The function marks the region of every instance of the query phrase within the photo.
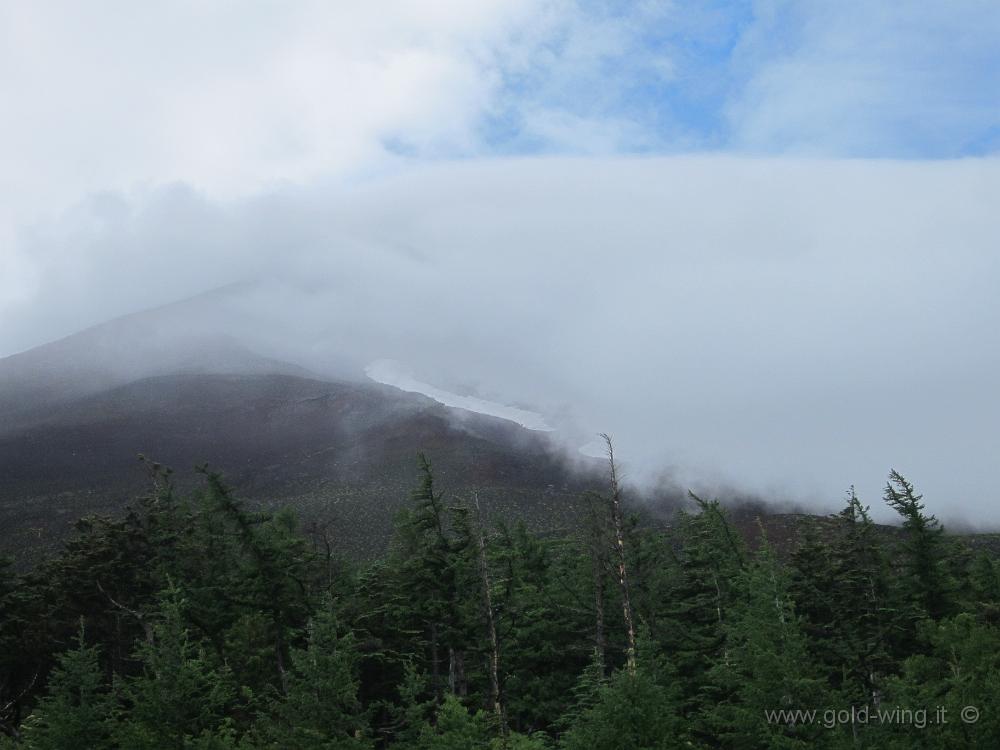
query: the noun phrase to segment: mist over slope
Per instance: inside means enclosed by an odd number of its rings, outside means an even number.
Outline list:
[[[344,554],[367,557],[384,551],[393,517],[406,504],[416,477],[416,454],[423,451],[433,462],[441,486],[454,498],[478,492],[487,515],[546,531],[576,527],[587,508],[584,491],[605,486],[605,463],[582,436],[562,414],[544,414],[479,398],[474,386],[450,392],[414,379],[400,362],[377,361],[364,370],[355,366],[350,355],[335,357],[321,347],[302,347],[301,332],[290,328],[288,337],[275,336],[289,320],[264,314],[254,298],[277,293],[275,284],[256,283],[232,286],[111,321],[0,361],[0,550],[14,553],[25,565],[66,538],[75,519],[94,513],[117,515],[150,487],[146,469],[137,461],[139,454],[176,470],[174,478],[181,492],[198,486],[197,465],[222,472],[240,496],[261,507],[293,506],[307,526],[324,535]],[[793,543],[798,522],[780,512],[805,509],[799,498],[763,494],[720,481],[694,488],[703,494],[721,497],[734,511],[734,523],[749,539],[759,534],[758,516],[781,546]],[[668,470],[629,489],[631,505],[664,522],[685,500],[686,487]],[[548,418],[564,429],[550,429]]]
[[[255,354],[235,338],[208,323],[200,330],[176,318],[181,310],[187,321],[205,311],[207,300],[199,298],[159,309],[138,313],[106,323],[40,347],[0,360],[0,434],[44,417],[48,409],[140,379],[171,373],[282,373],[308,375],[303,368]]]
[[[706,493],[730,485],[760,496],[799,499],[820,508],[836,508],[848,484],[876,508],[890,466],[914,478],[947,518],[989,523],[999,520],[989,478],[1000,442],[1000,349],[990,344],[999,323],[996,203],[1000,202],[1000,163],[993,159],[927,163],[681,157],[677,158],[501,160],[444,165],[341,187],[319,184],[279,189],[229,203],[215,202],[181,185],[143,192],[99,195],[31,236],[25,249],[38,263],[30,314],[6,319],[0,342],[40,341],[138,309],[221,287],[210,308],[175,318],[186,335],[226,335],[264,357],[292,363],[324,378],[361,379],[373,361],[398,360],[414,380],[440,390],[538,413],[575,450],[602,431],[613,434],[634,481],[655,485],[661,475]]]
[[[571,460],[543,433],[524,429],[515,422],[448,407],[423,396],[373,382],[322,377],[293,364],[258,355],[229,335],[189,331],[178,325],[219,302],[212,296],[111,322],[60,341],[0,361],[0,547],[28,561],[66,537],[74,520],[92,513],[117,515],[150,485],[138,454],[177,470],[174,478],[182,492],[198,484],[194,467],[205,463],[223,474],[241,496],[264,507],[292,506],[306,523],[320,526],[343,554],[369,556],[384,550],[393,516],[406,503],[416,475],[416,452],[424,451],[432,461],[444,487],[457,494],[479,491],[486,514],[521,519],[542,530],[572,525],[580,509],[580,493],[596,475],[582,457]]]
[[[996,521],[996,498],[986,491],[998,448],[1000,349],[992,345],[1000,318],[997,301],[1000,164],[995,158],[929,163],[717,157],[636,159],[523,159],[452,164],[341,186],[320,183],[272,190],[232,202],[213,201],[182,185],[95,197],[29,236],[24,248],[36,267],[23,316],[15,306],[0,333],[0,345],[10,352],[152,304],[166,303],[239,281],[211,313],[193,315],[183,323],[188,332],[220,330],[263,356],[295,364],[323,377],[361,378],[372,361],[398,360],[417,381],[445,391],[533,411],[577,446],[604,430],[614,435],[636,481],[652,481],[666,471],[683,487],[741,486],[759,495],[800,498],[834,508],[850,483],[875,506],[890,466],[915,479],[948,517]]]

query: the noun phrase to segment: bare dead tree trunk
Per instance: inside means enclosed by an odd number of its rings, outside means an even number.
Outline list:
[[[143,628],[145,639],[150,645],[154,645],[154,632],[152,622],[143,614],[116,601],[103,587],[99,581],[96,581],[96,585],[99,591],[105,595],[112,605],[135,618]]]
[[[623,614],[627,638],[626,663],[629,674],[634,675],[636,671],[636,637],[633,613],[630,597],[628,580],[624,538],[624,526],[621,505],[621,491],[618,478],[618,470],[614,455],[612,440],[608,434],[602,433],[601,437],[605,440],[610,470],[611,494],[611,514],[614,533],[618,576],[623,605]]]
[[[717,620],[719,624],[720,634],[723,630],[723,619],[722,598],[722,594],[717,574],[713,571],[712,578],[716,593],[716,600]],[[728,647],[724,647],[723,654],[724,663],[729,666]]]
[[[595,621],[595,630],[594,635],[596,656],[599,661],[602,677],[604,677],[604,666],[606,662],[606,645],[605,622],[605,591],[604,564],[600,551],[595,547],[592,551],[592,566],[594,589]]]
[[[491,650],[490,663],[490,681],[492,705],[498,721],[502,741],[505,748],[509,731],[503,705],[499,675],[500,669],[500,647],[492,601],[491,584],[488,567],[484,534],[482,529],[481,512],[478,493],[474,493],[475,511],[475,531],[477,543],[479,575],[483,594],[483,608]]]
[[[450,693],[457,694],[455,652],[452,646],[448,646],[448,655],[449,659],[448,664],[448,688]]]
[[[449,690],[452,694],[464,697],[468,694],[468,684],[465,673],[464,662],[464,651],[449,646],[448,650],[449,658],[449,669],[448,684]]]
[[[441,692],[440,673],[440,663],[438,643],[437,623],[430,623],[432,678],[435,694],[440,697]]]
[[[37,669],[28,683],[17,695],[0,706],[0,730],[16,740],[21,739],[21,734],[18,728],[21,717],[21,702],[35,686],[39,673]]]
[[[595,502],[591,504],[587,518],[588,546],[591,559],[593,594],[594,598],[593,610],[594,616],[594,653],[600,665],[601,678],[605,677],[606,654],[607,646],[605,605],[606,601],[606,576],[610,569],[608,530],[608,508],[604,497],[597,493],[587,493]]]
[[[329,533],[330,521],[321,524],[314,520],[308,527],[312,541],[313,549],[323,561],[323,567],[326,587],[328,591],[332,591],[334,581],[333,560],[333,547]]]
[[[288,695],[288,680],[287,671],[285,665],[283,652],[284,646],[283,641],[279,635],[275,640],[276,658],[276,665],[278,672],[282,689],[282,695]]]

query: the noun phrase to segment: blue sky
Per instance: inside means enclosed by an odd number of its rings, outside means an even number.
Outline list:
[[[875,2],[860,0],[705,0],[385,0],[379,3],[262,2],[249,5],[185,3],[148,5],[115,0],[82,5],[64,0],[17,0],[0,6],[0,87],[8,116],[0,117],[0,160],[6,167],[0,190],[0,242],[10,241],[12,228],[46,211],[71,205],[89,193],[180,181],[220,198],[248,194],[271,185],[384,173],[414,161],[540,154],[590,155],[712,153],[833,158],[943,159],[996,154],[1000,145],[1000,3],[990,0]]]
[[[620,138],[604,148],[639,153],[718,149],[727,147],[726,103],[735,88],[730,66],[744,28],[752,21],[752,10],[748,3],[704,3],[696,14],[664,7],[630,14],[623,13],[618,3],[585,3],[579,19],[554,33],[543,49],[553,57],[530,69],[505,75],[499,111],[485,118],[484,135],[491,147],[503,152],[573,152],[579,146],[535,134],[522,113],[526,108],[559,112],[580,122],[627,124]],[[610,37],[608,44],[581,49],[581,36],[592,40],[603,33]]]
[[[484,117],[483,135],[489,149],[505,153],[570,152],[588,151],[646,153],[705,151],[823,156],[935,159],[992,154],[1000,144],[1000,4],[977,2],[920,3],[810,2],[616,3],[588,2],[556,24],[528,67],[505,72],[496,110]]]

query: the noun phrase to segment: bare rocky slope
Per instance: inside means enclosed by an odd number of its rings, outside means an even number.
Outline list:
[[[305,522],[325,524],[336,544],[348,555],[372,555],[385,548],[391,521],[416,481],[417,452],[425,453],[434,465],[442,488],[459,495],[477,489],[487,513],[524,519],[539,529],[555,529],[571,524],[580,506],[580,493],[594,478],[571,466],[546,436],[505,420],[449,408],[423,396],[372,383],[321,378],[294,365],[261,357],[226,336],[185,337],[162,324],[167,310],[131,316],[0,361],[0,549],[28,561],[65,538],[76,518],[93,513],[117,513],[148,488],[148,478],[136,458],[141,454],[174,469],[181,490],[196,484],[196,464],[222,472],[243,499],[264,507],[294,506]]]

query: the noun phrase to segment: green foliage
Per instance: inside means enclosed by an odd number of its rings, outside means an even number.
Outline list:
[[[939,622],[924,621],[921,626],[920,638],[927,646],[927,653],[911,655],[904,663],[902,674],[890,682],[884,703],[885,707],[915,707],[927,710],[926,726],[910,721],[897,726],[874,726],[870,732],[873,743],[888,748],[995,748],[1000,732],[1000,631],[977,620],[972,614],[964,613]]]
[[[590,572],[589,561],[579,559],[576,546],[534,538],[522,524],[512,529],[502,528],[496,543],[496,580],[500,586],[494,598],[499,609],[499,627],[503,653],[504,689],[511,726],[526,733],[549,729],[566,709],[566,699],[594,647],[588,643],[593,616],[589,610],[581,611],[581,604],[589,601]]]
[[[456,533],[455,520],[459,521],[459,532],[463,518],[448,513],[441,494],[436,492],[430,463],[420,455],[421,482],[412,495],[412,509],[400,517],[389,571],[395,591],[385,592],[398,595],[403,592],[404,606],[395,608],[396,629],[422,633],[423,653],[418,656],[430,678],[432,691],[440,698],[456,679],[461,684],[450,688],[465,690],[465,676],[456,671],[456,659],[462,658],[478,600],[474,579],[474,564],[467,534]]]
[[[889,580],[889,565],[867,507],[863,505],[852,488],[848,494],[846,507],[823,528],[830,539],[819,539],[820,530],[813,523],[803,531],[801,544],[792,557],[790,589],[807,641],[809,651],[831,686],[839,690],[841,698],[854,706],[870,705],[882,689],[885,677],[896,668],[890,654],[892,642],[904,628],[900,621],[899,596],[892,591]]]
[[[488,721],[483,711],[469,712],[455,695],[448,694],[437,712],[433,726],[425,725],[413,750],[467,750],[486,749],[490,747],[490,735]]]
[[[433,723],[424,723],[415,741],[410,744],[403,742],[399,747],[414,750],[546,750],[546,743],[541,737],[512,733],[505,737],[496,737],[489,716],[482,710],[469,711],[455,695],[447,694],[435,715]]]
[[[928,617],[937,619],[950,613],[953,609],[955,585],[949,574],[948,557],[951,551],[943,529],[934,515],[925,514],[921,495],[916,494],[913,485],[893,469],[885,488],[885,502],[902,517],[905,539],[901,547],[901,572],[907,583],[905,590],[914,619]]]
[[[341,628],[328,603],[317,612],[308,628],[308,640],[305,648],[292,650],[286,693],[274,701],[273,713],[277,721],[268,724],[267,734],[272,737],[272,746],[293,750],[311,750],[315,748],[328,748],[332,750],[361,750],[372,745],[365,738],[367,722],[358,699],[357,656],[354,636]]]
[[[172,584],[162,595],[149,640],[139,644],[136,655],[142,666],[141,673],[121,681],[119,688],[124,704],[122,719],[115,731],[118,746],[132,748],[183,748],[206,733],[215,733],[226,725],[227,710],[235,703],[237,690],[231,672],[226,665],[217,663],[211,658],[204,645],[193,638],[184,618],[185,600],[179,588]]]
[[[653,659],[642,658],[634,675],[620,669],[606,682],[595,682],[593,673],[583,675],[581,689],[577,692],[580,710],[570,728],[562,736],[559,746],[562,750],[667,750],[689,746],[686,728],[679,715],[679,702],[676,694],[661,676],[647,666]]]
[[[983,551],[979,551],[972,559],[968,567],[965,590],[966,608],[980,611],[985,619],[993,624],[1000,622],[1000,561]]]
[[[412,663],[406,663],[403,678],[398,687],[399,697],[399,704],[390,706],[389,711],[393,718],[391,734],[394,742],[403,747],[415,746],[425,726],[431,722],[436,706],[435,698],[426,698],[428,692],[426,676],[419,672]]]
[[[448,498],[437,489],[429,461],[421,459],[419,484],[398,521],[390,555],[361,566],[336,563],[340,551],[309,544],[290,512],[262,513],[246,509],[217,475],[204,472],[201,490],[178,497],[166,472],[152,468],[153,491],[120,519],[83,518],[65,551],[19,577],[0,559],[0,747],[243,750],[384,749],[593,750],[676,748],[993,748],[1000,731],[1000,564],[993,552],[963,550],[948,537],[906,479],[891,473],[885,499],[902,517],[902,529],[878,528],[853,490],[839,515],[802,524],[795,549],[773,550],[765,541],[752,556],[720,503],[693,497],[695,512],[678,514],[668,532],[630,516],[623,526],[633,611],[639,632],[637,670],[628,673],[621,595],[600,505],[589,529],[541,538],[520,525],[481,528],[465,497]],[[910,719],[840,723],[822,719],[834,711],[872,715],[895,708],[911,711]],[[814,719],[769,716],[776,710],[814,710]],[[980,712],[975,723],[960,720],[969,705]],[[949,721],[930,725],[939,706]],[[928,725],[914,725],[923,709]]]
[[[601,700],[603,696],[602,689],[607,686],[606,666],[599,651],[595,649],[592,659],[583,670],[571,691],[571,700],[569,708],[560,718],[556,725],[559,729],[565,731],[577,725],[583,715],[588,714]]]
[[[827,737],[819,727],[781,724],[767,720],[767,711],[828,706],[834,702],[811,660],[802,624],[792,605],[787,574],[765,541],[755,557],[737,578],[735,598],[723,627],[726,644],[711,670],[718,706],[704,709],[703,723],[724,747],[773,748],[811,747]]]
[[[671,571],[670,584],[663,596],[666,607],[663,635],[659,639],[678,674],[684,714],[693,719],[715,705],[716,696],[710,683],[709,671],[724,652],[726,639],[725,628],[736,594],[737,584],[746,560],[746,551],[742,540],[730,523],[725,511],[717,501],[706,501],[692,494],[699,511],[695,514],[681,512],[678,519],[680,548],[676,554],[676,562]]]
[[[86,645],[84,624],[81,620],[75,647],[62,654],[48,680],[47,692],[25,723],[23,729],[23,739],[26,746],[35,750],[64,750],[68,748],[85,748],[96,750],[110,747],[111,721],[114,701],[98,662],[98,647]]]

